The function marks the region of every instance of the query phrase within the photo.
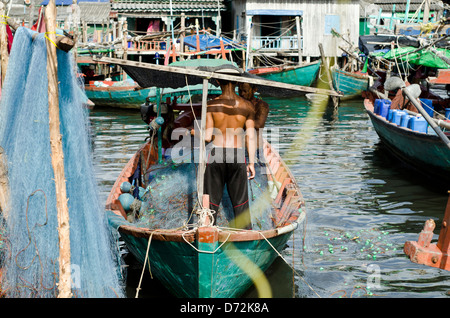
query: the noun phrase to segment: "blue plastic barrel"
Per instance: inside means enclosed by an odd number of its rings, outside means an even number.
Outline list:
[[[433,118],[434,107],[432,103],[432,100],[428,99],[420,99],[421,103],[421,105],[431,118],[432,116]]]
[[[410,120],[408,125],[411,130],[423,133],[426,133],[427,131],[427,124],[428,124],[424,117],[420,116],[412,116]]]

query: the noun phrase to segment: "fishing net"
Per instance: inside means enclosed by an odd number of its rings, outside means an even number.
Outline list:
[[[141,196],[142,202],[139,208],[139,216],[136,220],[136,226],[145,227],[152,229],[167,229],[180,228],[190,224],[197,224],[198,220],[195,212],[198,207],[196,179],[198,166],[189,160],[179,161],[167,156],[162,163],[151,166],[145,176],[147,187],[141,190]],[[252,230],[265,230],[273,228],[271,198],[265,194],[268,186],[267,175],[260,172],[265,171],[258,163],[255,179],[249,181],[249,193],[250,211],[252,218]],[[222,227],[228,227],[229,222],[233,219],[234,215],[231,201],[225,188],[218,213],[213,215],[216,221],[216,225]]]
[[[56,193],[51,158],[48,105],[47,55],[45,35],[36,33],[25,28],[19,28],[15,34],[0,106],[0,145],[4,150],[8,171],[10,193],[8,210],[1,213],[3,225],[0,229],[2,281],[1,289],[6,297],[54,297],[58,295],[59,257]],[[108,228],[104,212],[99,200],[92,162],[88,130],[87,110],[83,106],[84,97],[75,76],[73,55],[57,49],[60,119],[69,214],[72,292],[74,297],[123,297],[123,292],[117,260],[113,254],[115,242]]]

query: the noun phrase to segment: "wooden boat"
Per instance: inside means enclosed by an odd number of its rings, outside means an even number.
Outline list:
[[[102,106],[106,106],[122,108],[135,108],[139,109],[140,105],[144,103],[152,88],[142,88],[131,81],[89,81],[89,83],[85,85],[85,91],[86,95],[95,105]]]
[[[285,83],[306,86],[312,86],[317,78],[320,68],[321,62],[319,60],[314,62],[306,64],[293,66],[288,66],[284,65],[280,66],[265,67],[255,68],[248,71],[250,74],[254,74],[260,77],[270,80]]]
[[[374,113],[374,104],[370,98],[364,99],[364,106],[381,141],[393,155],[397,157],[403,162],[428,178],[433,178],[434,181],[439,181],[445,185],[448,185],[450,181],[450,150],[440,138],[435,134],[424,132],[418,132],[406,127],[402,127],[394,123],[390,122],[384,117]],[[445,135],[450,136],[448,132]]]
[[[268,268],[283,249],[293,232],[305,218],[304,202],[294,178],[277,153],[266,142],[265,153],[269,159],[276,180],[281,186],[273,202],[272,216],[275,227],[264,230],[240,230],[219,226],[185,226],[181,224],[172,228],[152,228],[139,226],[132,222],[127,221],[127,215],[119,199],[122,192],[120,188],[123,182],[129,182],[138,167],[141,158],[150,158],[148,162],[144,159],[143,166],[151,167],[157,160],[156,150],[151,150],[149,155],[150,143],[148,142],[134,155],[125,167],[116,181],[107,200],[106,206],[109,222],[113,228],[117,229],[130,251],[142,265],[149,263],[152,274],[156,277],[177,297],[213,298],[218,297],[238,297],[250,287],[261,273]],[[192,216],[187,209],[184,213],[186,220]],[[154,213],[168,214],[168,211],[155,211]],[[178,192],[164,194],[170,196]],[[186,180],[194,184],[195,180]],[[175,183],[171,187],[176,188]]]
[[[264,291],[264,272],[280,254],[293,232],[305,219],[306,212],[303,197],[294,177],[279,155],[267,141],[263,143],[265,164],[258,167],[255,179],[249,183],[249,197],[252,220],[252,230],[231,228],[229,224],[232,207],[224,195],[218,214],[214,216],[216,223],[212,222],[208,210],[207,196],[200,197],[197,182],[202,175],[197,173],[197,164],[189,158],[197,158],[198,145],[193,142],[184,148],[164,141],[164,134],[154,134],[131,158],[114,183],[106,203],[106,212],[111,227],[118,232],[135,258],[167,287],[175,296],[208,298],[219,297],[239,297],[253,284]],[[146,86],[151,77],[161,79],[160,72],[165,71],[172,76],[169,83],[185,82],[185,74],[203,76],[203,94],[207,92],[208,78],[226,76],[220,73],[204,72],[194,69],[187,72],[173,67],[157,68],[149,63],[144,69],[142,64],[117,60],[127,73]],[[207,104],[202,102],[199,114],[195,105],[172,105],[173,110],[189,109],[204,122]],[[174,121],[185,123],[180,127],[190,127],[190,121],[178,120],[181,116]],[[188,153],[175,158],[182,148]],[[124,197],[130,198],[131,191],[135,196],[127,202]],[[189,132],[185,138],[192,141]],[[135,185],[135,189],[130,189],[129,184]],[[177,71],[182,73],[177,79]],[[283,86],[288,84],[276,83]]]
[[[343,95],[340,99],[343,100],[347,100],[351,99],[362,98],[362,93],[368,89],[369,83],[369,75],[365,73],[357,72],[347,72],[335,66],[331,68],[331,74],[335,90]]]

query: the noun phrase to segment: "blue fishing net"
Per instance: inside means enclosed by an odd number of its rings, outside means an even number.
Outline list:
[[[0,145],[4,150],[7,162],[10,192],[8,214],[2,213],[1,241],[2,255],[0,262],[3,272],[1,288],[7,297],[54,297],[58,294],[59,258],[56,194],[51,158],[48,105],[48,86],[46,64],[46,37],[41,33],[33,40],[32,35],[37,33],[20,27],[15,34],[0,106]],[[122,297],[124,293],[115,253],[114,241],[109,229],[99,197],[92,162],[88,130],[87,110],[82,106],[85,99],[76,79],[73,55],[57,49],[59,90],[60,124],[64,156],[64,165],[69,213],[72,291],[74,297]]]
[[[142,203],[138,207],[138,216],[135,220],[135,225],[152,229],[169,229],[182,228],[191,224],[197,225],[198,218],[195,212],[199,207],[197,203],[197,186],[196,182],[198,165],[192,162],[189,152],[180,163],[178,156],[175,160],[170,156],[166,156],[163,162],[151,166],[144,175],[146,188],[141,190]],[[249,203],[253,230],[266,230],[275,227],[272,220],[273,210],[270,197],[265,195],[268,185],[267,175],[261,172],[265,171],[258,163],[254,180],[249,180]],[[217,226],[228,227],[230,222],[234,217],[232,203],[225,188],[219,210],[214,216]],[[199,155],[195,153],[194,157]]]

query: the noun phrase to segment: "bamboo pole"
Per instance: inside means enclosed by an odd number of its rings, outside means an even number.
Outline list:
[[[58,298],[68,298],[72,296],[71,287],[70,237],[69,220],[69,214],[67,202],[66,188],[64,170],[64,165],[62,143],[62,137],[60,133],[59,106],[59,100],[58,87],[56,45],[54,44],[56,39],[56,11],[55,0],[50,0],[45,10],[45,19],[47,36],[50,40],[46,40],[47,52],[48,97],[49,109],[49,118],[51,157],[55,180],[59,243],[59,277],[58,290],[59,288]]]

